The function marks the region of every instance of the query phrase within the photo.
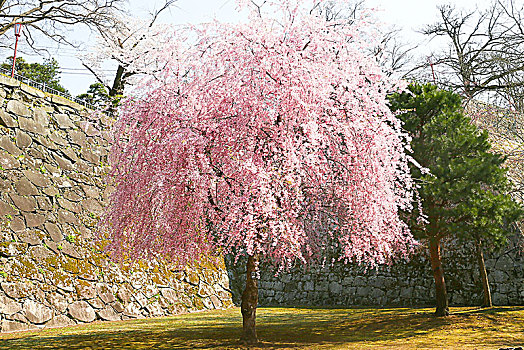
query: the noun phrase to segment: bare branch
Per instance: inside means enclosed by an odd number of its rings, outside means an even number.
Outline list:
[[[522,20],[523,8],[517,8],[513,1],[494,0],[487,9],[463,12],[449,5],[439,6],[440,21],[425,28],[422,32],[431,37],[442,37],[448,40],[448,49],[434,55],[436,59],[433,64],[437,72],[439,85],[460,92],[470,99],[481,94],[487,98],[508,93],[510,89],[520,89],[524,84],[522,78],[524,71],[524,58],[522,54],[524,47],[524,32],[522,26]],[[428,69],[429,64],[421,64],[419,69]]]
[[[71,44],[71,40],[67,40],[64,34],[70,26],[83,25],[98,31],[103,31],[113,27],[115,14],[120,13],[125,0],[7,0],[1,0],[0,5],[0,42],[7,43],[11,42],[12,29],[16,23],[21,23],[28,30],[32,30],[58,43]],[[25,35],[30,38],[28,45],[37,52],[41,49],[33,38],[33,33]]]

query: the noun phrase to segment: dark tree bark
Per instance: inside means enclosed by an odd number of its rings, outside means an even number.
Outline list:
[[[256,311],[258,303],[258,255],[249,255],[246,267],[246,286],[242,296],[241,307],[241,311],[243,318],[243,331],[241,341],[250,344],[254,344],[258,343],[255,324],[256,318]]]
[[[123,77],[125,72],[125,68],[121,65],[119,65],[117,69],[117,72],[111,88],[109,91],[109,96],[114,97],[118,95],[122,95],[123,93]]]
[[[492,302],[491,295],[488,278],[483,255],[482,247],[482,243],[479,238],[476,241],[476,248],[477,257],[479,268],[483,289],[483,300],[482,307],[493,307]]]
[[[435,282],[436,292],[436,301],[437,305],[436,309],[435,316],[445,316],[449,315],[449,311],[448,298],[447,294],[443,268],[442,267],[440,252],[441,249],[440,244],[440,239],[436,238],[431,238],[429,242],[429,246],[431,265]]]

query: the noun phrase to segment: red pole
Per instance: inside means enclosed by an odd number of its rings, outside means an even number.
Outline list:
[[[19,39],[22,25],[21,23],[15,23],[14,30],[15,28],[15,36],[16,36],[14,52],[12,69],[11,78],[15,77],[14,76],[16,59],[17,48],[18,40]]]

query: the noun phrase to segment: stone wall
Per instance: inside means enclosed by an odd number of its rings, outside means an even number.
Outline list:
[[[107,166],[108,143],[104,131],[110,122],[105,115],[96,120],[80,106],[58,96],[46,94],[12,79],[0,76],[0,332],[68,325],[99,320],[111,320],[164,315],[206,309],[223,308],[231,305],[227,273],[222,262],[209,261],[190,269],[178,270],[157,262],[116,265],[104,254],[93,236],[93,229],[107,199],[107,191],[103,179]]]
[[[277,274],[270,266],[263,265],[260,280],[259,303],[263,306],[393,306],[432,306],[435,302],[434,282],[426,250],[421,248],[408,262],[399,261],[390,266],[385,266],[369,271],[364,266],[339,264],[323,266],[297,267],[287,272]],[[521,239],[517,235],[502,251],[487,257],[486,264],[494,305],[524,305],[524,256]],[[446,241],[443,245],[443,266],[451,305],[480,305],[482,298],[482,288],[473,247],[462,245],[458,249]],[[226,260],[235,303],[239,302],[245,279],[244,274],[245,268],[242,260],[235,264],[230,258]]]

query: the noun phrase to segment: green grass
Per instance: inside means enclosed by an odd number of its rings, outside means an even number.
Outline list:
[[[394,308],[376,309],[356,308],[352,309],[260,308],[257,314],[257,331],[262,344],[255,348],[273,349],[498,349],[502,347],[524,346],[524,307],[498,307],[489,309],[467,308],[452,308],[452,315],[446,318],[436,318],[432,316],[433,309]],[[238,342],[241,330],[241,320],[239,308],[199,313],[160,318],[113,322],[102,322],[58,329],[48,329],[35,332],[0,334],[0,349],[193,349],[236,349],[243,348]]]

